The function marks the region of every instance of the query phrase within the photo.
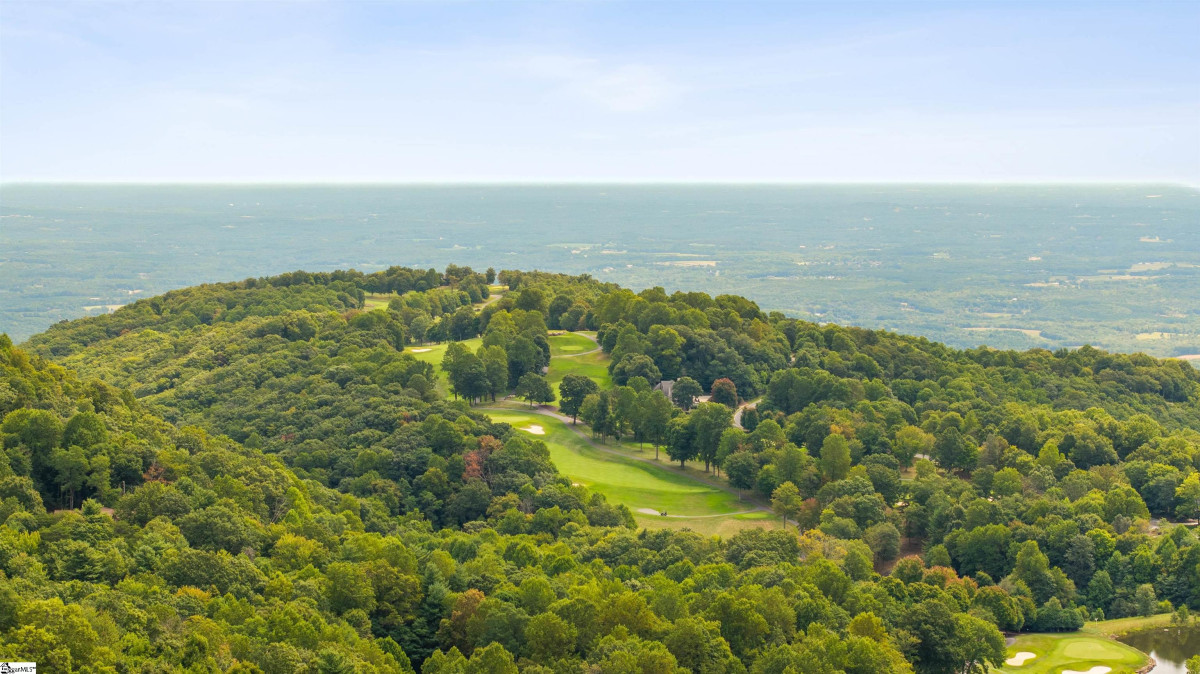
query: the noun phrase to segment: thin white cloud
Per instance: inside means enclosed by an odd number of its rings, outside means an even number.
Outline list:
[[[746,18],[765,7],[725,5],[729,16],[667,24],[636,23],[641,5],[621,3],[540,4],[516,10],[505,4],[239,3],[160,5],[0,2],[6,20],[0,24],[0,143],[4,148],[0,179],[325,180],[641,180],[1094,179],[1157,178],[1200,181],[1197,69],[1200,49],[1162,16],[1147,26],[1100,17],[1074,38],[1061,33],[1093,15],[1085,10],[1047,18],[1024,8],[886,12],[874,19],[770,6],[772,18]]]
[[[586,96],[616,112],[639,112],[657,109],[673,99],[681,92],[681,88],[673,84],[660,72],[652,67],[640,65],[629,65],[620,67],[600,75],[583,85],[581,90]]]
[[[556,54],[538,54],[515,62],[516,67],[528,75],[553,82],[559,90],[575,98],[588,101],[610,112],[628,113],[652,111],[666,106],[685,92],[685,87],[671,79],[661,67],[643,63],[605,64],[601,58],[589,58]]]

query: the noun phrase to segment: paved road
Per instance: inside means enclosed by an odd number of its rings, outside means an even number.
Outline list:
[[[732,425],[735,427],[744,429],[741,422],[743,411],[748,408],[755,408],[761,399],[761,397],[754,400],[742,403],[736,410],[733,416]]]

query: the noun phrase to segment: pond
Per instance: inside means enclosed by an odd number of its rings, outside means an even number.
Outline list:
[[[1159,628],[1139,631],[1120,636],[1120,641],[1151,655],[1158,664],[1151,670],[1151,674],[1186,674],[1185,662],[1189,657],[1200,654],[1200,626]]]

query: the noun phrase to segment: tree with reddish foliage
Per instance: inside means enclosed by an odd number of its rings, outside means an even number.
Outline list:
[[[464,463],[463,480],[478,479],[482,479],[483,475],[483,470],[486,459],[483,450],[477,449],[465,453],[463,456]]]
[[[721,378],[714,381],[711,388],[711,402],[720,403],[732,408],[736,408],[738,404],[738,398],[736,386],[733,381],[727,378]]]
[[[471,587],[458,596],[451,611],[450,618],[442,620],[438,635],[442,643],[458,648],[462,651],[471,652],[472,644],[467,635],[468,623],[476,614],[486,596],[480,591]]]
[[[497,451],[503,447],[502,443],[491,435],[484,435],[479,438],[479,447],[464,454],[464,468],[463,477],[464,481],[472,479],[484,479],[484,469],[487,460],[491,453]]]

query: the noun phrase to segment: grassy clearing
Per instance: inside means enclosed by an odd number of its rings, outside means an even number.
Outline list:
[[[519,430],[541,425],[542,434],[530,434],[545,442],[559,471],[573,480],[603,493],[612,502],[627,505],[633,512],[646,508],[687,518],[666,518],[656,515],[644,518],[647,527],[657,523],[661,526],[728,528],[733,525],[705,521],[710,518],[750,523],[753,527],[759,517],[739,520],[711,516],[727,515],[749,509],[733,495],[664,468],[598,450],[574,433],[567,424],[555,418],[528,412],[489,409],[486,413],[495,421],[509,423]]]
[[[1037,657],[1020,666],[1005,666],[995,671],[1007,674],[1057,674],[1065,669],[1085,672],[1095,666],[1111,667],[1111,674],[1133,674],[1147,662],[1148,658],[1144,653],[1111,638],[1112,635],[1169,622],[1169,616],[1164,615],[1145,618],[1130,618],[1086,623],[1081,631],[1070,633],[1039,633],[1018,635],[1006,653],[1011,657],[1020,652],[1033,652]]]
[[[373,293],[365,295],[364,302],[364,309],[371,310],[386,308],[392,299],[400,298],[400,295],[396,293]]]

